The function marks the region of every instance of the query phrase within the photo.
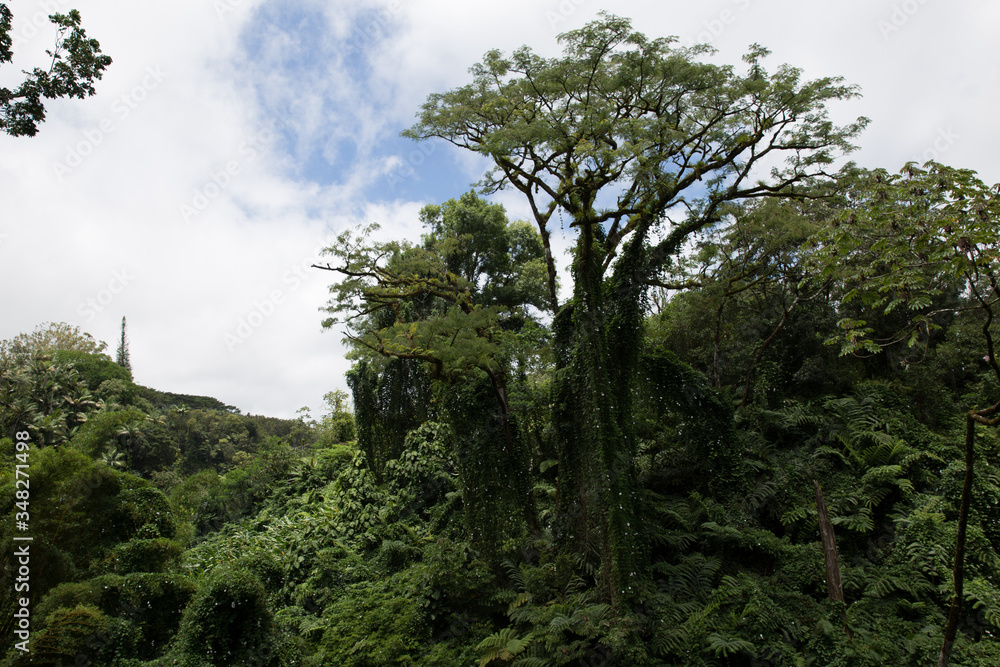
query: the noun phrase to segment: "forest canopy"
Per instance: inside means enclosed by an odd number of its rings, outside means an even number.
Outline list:
[[[706,63],[707,49],[643,35],[625,18],[608,15],[560,36],[562,56],[488,51],[466,85],[430,96],[404,135],[422,141],[446,141],[490,161],[479,188],[420,209],[420,241],[390,238],[374,223],[341,233],[316,269],[332,280],[322,326],[344,333],[350,349],[349,394],[329,391],[324,416],[284,420],[246,415],[215,400],[137,386],[124,354],[112,361],[103,344],[70,325],[50,324],[0,344],[1,497],[7,515],[30,514],[39,573],[33,576],[31,654],[9,649],[5,665],[74,661],[113,665],[815,665],[992,665],[1000,661],[1000,528],[994,516],[1000,492],[1000,366],[996,358],[1000,193],[973,172],[933,162],[867,170],[847,160],[867,121],[833,125],[828,106],[860,94],[836,76],[806,81],[795,67],[766,68],[767,50],[754,45],[738,67]],[[14,522],[0,525],[6,587],[13,584]],[[568,284],[560,284],[554,238],[570,239]],[[31,504],[17,494],[16,464],[31,461]],[[513,190],[529,219],[513,219],[494,194]]]

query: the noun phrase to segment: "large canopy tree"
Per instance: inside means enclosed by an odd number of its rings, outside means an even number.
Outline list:
[[[442,403],[459,435],[456,455],[470,530],[489,551],[521,526],[535,524],[530,481],[530,454],[512,411],[510,385],[520,361],[521,340],[533,330],[533,315],[545,302],[543,246],[530,223],[509,221],[501,205],[487,202],[471,192],[443,204],[426,206],[419,215],[427,231],[421,244],[374,240],[375,227],[342,234],[326,252],[333,262],[318,267],[338,273],[342,278],[329,288],[334,296],[325,310],[333,315],[323,326],[343,323],[359,361],[349,375],[355,400],[359,442],[376,477],[381,477],[385,464],[402,453],[403,435],[426,417],[429,379],[449,388]]]
[[[49,322],[38,325],[32,333],[22,333],[8,340],[0,340],[0,361],[21,359],[26,360],[35,354],[51,354],[57,351],[73,351],[91,354],[102,354],[108,345],[104,342],[95,340],[91,334],[81,331],[79,327],[63,322],[58,323]]]
[[[482,183],[488,192],[511,186],[524,194],[545,247],[549,307],[555,315],[557,371],[555,420],[559,443],[561,537],[573,548],[599,557],[604,596],[615,602],[629,598],[643,558],[633,464],[635,448],[631,394],[640,356],[645,290],[693,233],[717,222],[724,203],[758,197],[804,196],[803,183],[821,177],[835,157],[852,149],[850,140],[865,126],[865,118],[840,128],[827,119],[826,104],[857,96],[857,90],[834,77],[802,82],[799,69],[782,65],[773,75],[762,68],[766,49],[755,44],[744,58],[747,72],[699,61],[711,47],[679,48],[673,38],[650,39],[633,29],[628,19],[603,14],[599,20],[560,36],[564,55],[545,59],[524,46],[508,57],[492,50],[472,69],[473,83],[430,96],[406,136],[417,139],[440,138],[489,158],[495,164]],[[560,304],[551,239],[559,223],[567,223],[575,236],[572,258],[573,291],[568,303]]]

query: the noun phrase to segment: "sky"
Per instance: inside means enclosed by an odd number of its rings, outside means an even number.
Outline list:
[[[1000,22],[1000,3],[983,0],[846,0],[837,3],[794,0],[732,0],[686,1],[510,0],[498,2],[408,0],[185,0],[121,3],[92,0],[19,0],[7,3],[13,12],[14,63],[0,67],[0,87],[18,84],[22,70],[44,65],[55,35],[46,15],[77,8],[87,31],[114,60],[90,99],[49,101],[46,120],[35,138],[0,136],[0,340],[31,331],[42,322],[68,322],[106,342],[113,356],[122,316],[126,316],[134,381],[163,391],[212,396],[247,413],[292,418],[302,406],[319,416],[325,392],[346,388],[343,333],[321,329],[332,273],[309,268],[339,233],[359,224],[378,222],[386,238],[419,239],[418,211],[468,191],[487,169],[482,159],[439,142],[416,142],[400,137],[428,96],[469,83],[469,69],[491,48],[509,52],[525,44],[548,58],[562,53],[556,35],[593,21],[601,10],[631,18],[636,29],[651,37],[676,35],[680,44],[709,43],[718,50],[711,61],[741,66],[740,58],[754,42],[769,48],[768,70],[785,63],[802,69],[806,79],[837,75],[860,87],[862,97],[830,106],[831,119],[842,125],[864,115],[871,121],[851,159],[866,167],[899,170],[908,160],[941,162],[975,170],[986,183],[1000,182],[1000,122],[1000,58],[995,39]],[[515,219],[529,214],[514,192],[495,197]],[[556,249],[569,248],[570,238],[559,236]]]

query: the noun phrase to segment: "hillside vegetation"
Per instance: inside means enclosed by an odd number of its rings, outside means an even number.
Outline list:
[[[934,163],[889,170],[830,165],[850,151],[866,120],[838,128],[826,118],[826,104],[857,95],[835,78],[804,82],[793,67],[767,73],[759,46],[745,57],[745,72],[700,62],[702,52],[638,34],[625,19],[605,17],[563,37],[564,57],[489,52],[472,70],[472,84],[429,97],[408,137],[449,141],[492,160],[484,191],[512,188],[525,198],[533,217],[522,222],[474,191],[422,209],[420,242],[387,238],[374,225],[345,232],[327,252],[331,294],[324,325],[345,332],[351,347],[347,393],[330,391],[324,416],[288,420],[246,415],[211,398],[177,395],[136,385],[92,337],[68,325],[47,325],[0,345],[0,496],[5,516],[31,513],[31,652],[8,649],[4,665],[515,666],[1000,665],[1000,437],[1000,370],[994,345],[1000,264],[1000,195],[971,172]],[[17,523],[0,524],[5,591],[14,585]],[[552,234],[570,235],[570,285],[561,284],[552,249]],[[14,598],[2,601],[5,647],[15,646]],[[30,464],[30,508],[18,494],[15,465]]]

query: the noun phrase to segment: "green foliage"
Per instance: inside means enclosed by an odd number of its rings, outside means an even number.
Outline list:
[[[755,44],[745,58],[748,74],[698,61],[709,47],[681,48],[670,38],[648,39],[626,19],[603,13],[599,19],[559,36],[565,54],[546,59],[523,47],[507,57],[494,49],[472,68],[474,82],[449,92],[432,94],[422,108],[418,122],[403,135],[419,139],[437,137],[490,158],[494,167],[482,181],[488,192],[511,186],[527,198],[545,249],[549,308],[554,315],[556,361],[554,429],[559,450],[560,504],[558,537],[579,553],[597,553],[603,564],[602,585],[606,599],[620,601],[635,596],[645,546],[636,530],[640,517],[634,467],[636,452],[632,395],[643,342],[642,327],[647,288],[693,233],[715,223],[725,202],[792,193],[803,181],[821,174],[836,152],[851,150],[850,140],[865,124],[865,119],[842,129],[826,121],[826,103],[856,95],[856,90],[831,77],[802,84],[798,70],[786,66],[769,75],[762,66],[767,50]],[[576,234],[572,256],[573,298],[560,309],[549,237],[555,213],[567,213]],[[782,155],[792,155],[784,169],[773,169],[769,184],[747,182],[756,163]],[[667,212],[683,202],[687,211],[676,221]]]
[[[162,654],[179,627],[183,610],[195,595],[197,587],[187,578],[173,574],[136,574],[121,576],[112,574],[100,576],[80,583],[63,584],[55,588],[40,602],[35,611],[38,618],[46,619],[42,626],[46,635],[66,633],[65,625],[75,609],[89,609],[108,621],[97,631],[103,633],[97,645],[114,649],[118,656],[151,659]],[[95,659],[93,642],[88,647],[91,659]]]
[[[515,629],[509,628],[504,629],[488,637],[477,645],[476,649],[485,652],[479,663],[480,667],[484,667],[495,659],[508,662],[514,659],[529,646],[533,639],[533,635],[529,634],[521,638],[517,637]]]
[[[337,444],[355,440],[355,424],[353,415],[350,409],[348,395],[340,389],[326,394],[324,398],[327,404],[328,411],[321,419],[318,425],[319,432],[316,446],[327,447]]]
[[[330,288],[334,296],[327,310],[349,324],[348,336],[361,359],[349,376],[357,412],[359,446],[366,454],[378,481],[383,479],[387,463],[404,453],[403,435],[426,418],[431,380],[436,380],[443,409],[438,417],[464,432],[455,441],[455,464],[474,541],[498,560],[499,544],[525,521],[534,522],[529,481],[530,455],[511,410],[512,368],[528,362],[524,351],[536,337],[528,307],[544,304],[543,243],[528,225],[508,222],[503,208],[469,193],[456,200],[423,209],[421,219],[428,231],[420,248],[404,243],[371,241],[375,228],[364,229],[356,236],[346,232],[327,253],[336,258],[338,265],[324,267],[344,277]],[[528,330],[527,341],[518,339],[521,329]]]
[[[427,418],[430,398],[430,381],[416,360],[406,359],[389,359],[378,365],[373,361],[361,359],[346,375],[347,381],[353,392],[358,443],[377,477],[381,476],[387,462],[399,456],[403,450],[406,434]]]
[[[485,638],[476,648],[480,656],[480,665],[509,663],[520,665],[570,665],[595,656],[608,657],[613,652],[612,645],[621,641],[621,628],[617,627],[609,605],[594,602],[594,589],[586,590],[585,580],[574,574],[570,563],[564,558],[538,566],[508,564],[508,577],[512,586],[496,593],[496,601],[505,602],[511,625]]]
[[[421,664],[420,657],[424,651],[429,632],[421,616],[418,598],[399,594],[406,588],[403,574],[397,574],[383,580],[367,581],[352,585],[339,597],[326,607],[323,618],[326,630],[320,643],[320,651],[316,658],[325,662],[353,666],[362,666],[383,664],[412,665]]]
[[[421,210],[420,219],[428,233],[423,236],[423,247],[438,250],[447,271],[465,279],[474,301],[514,308],[530,305],[540,309],[545,309],[545,274],[544,251],[540,237],[530,224],[522,221],[508,222],[503,206],[480,198],[473,192],[467,192],[458,199],[451,199],[441,205],[428,205]]]
[[[107,560],[109,570],[121,574],[126,574],[136,572],[162,572],[174,569],[182,552],[181,546],[174,541],[163,537],[147,539],[134,539],[116,546],[111,551]]]
[[[537,275],[542,249],[537,240],[528,244],[524,227],[511,228],[500,206],[486,203],[471,193],[460,199],[422,212],[422,219],[432,232],[425,236],[424,248],[395,242],[383,243],[368,240],[377,228],[363,229],[356,238],[347,232],[325,252],[336,258],[339,264],[326,267],[345,276],[329,288],[335,296],[326,310],[351,325],[347,336],[359,347],[385,356],[424,361],[436,377],[461,377],[476,368],[495,371],[500,363],[494,338],[497,328],[514,317],[523,318],[524,306],[541,301],[541,284],[530,285],[529,275]],[[339,320],[331,318],[323,326],[330,326]],[[494,239],[490,233],[491,225],[498,237]],[[386,322],[376,321],[379,312]]]
[[[471,659],[473,646],[481,631],[469,626],[468,615],[479,612],[486,603],[492,579],[484,563],[472,557],[466,545],[442,539],[424,545],[420,559],[415,558],[409,566],[384,578],[369,578],[347,586],[326,606],[322,617],[325,629],[319,651],[312,658],[314,664],[374,665],[387,664],[440,665],[465,664]]]
[[[235,414],[229,410],[206,409],[190,409],[183,406],[173,406],[163,417],[164,424],[172,433],[180,453],[179,471],[189,475],[210,467],[221,472],[235,465],[245,464],[254,455],[281,447],[276,443],[283,441],[292,446],[307,445],[313,436],[308,427],[298,420],[281,420]]]
[[[182,408],[188,410],[215,410],[232,413],[239,413],[234,406],[228,406],[217,399],[210,397],[171,393],[140,386],[140,394],[153,405],[157,411],[166,411],[176,408]]]
[[[65,660],[76,660],[79,655],[100,661],[108,660],[114,655],[108,640],[112,625],[107,616],[95,608],[80,605],[72,608],[59,608],[44,618],[44,629],[33,634],[30,650],[30,661],[42,664],[63,664]]]
[[[511,185],[528,198],[537,231],[472,193],[420,212],[426,233],[419,245],[348,233],[331,252],[339,276],[328,311],[351,319],[353,417],[344,392],[330,392],[320,421],[252,418],[209,398],[165,394],[130,384],[80,332],[59,325],[0,345],[0,418],[9,435],[26,430],[31,446],[0,437],[0,512],[21,513],[14,462],[30,460],[32,545],[35,655],[54,663],[82,655],[95,664],[116,665],[565,665],[933,665],[946,645],[954,665],[992,665],[1000,661],[1000,521],[1000,438],[993,429],[972,439],[971,476],[960,454],[962,408],[996,403],[997,197],[968,172],[931,164],[896,175],[847,169],[834,181],[819,172],[865,122],[839,129],[825,121],[825,104],[855,93],[832,78],[803,83],[793,68],[763,71],[764,49],[752,47],[746,73],[697,61],[704,51],[641,35],[623,18],[603,18],[562,36],[564,57],[488,53],[468,86],[430,97],[411,136],[446,138],[494,160],[486,189]],[[560,305],[550,259],[553,216],[567,218],[572,241],[572,297]],[[816,484],[821,482],[840,566],[844,600],[830,601],[825,545],[819,541]],[[756,160],[786,151],[797,157],[760,184],[746,180]],[[839,320],[849,352],[884,351],[878,358],[842,357],[823,343]],[[967,418],[996,426],[996,406],[973,410]],[[0,524],[0,548],[13,552],[14,524]],[[12,601],[2,600],[0,618],[11,618]]]
[[[436,505],[446,500],[447,495],[457,490],[449,451],[455,437],[447,425],[427,422],[407,435],[404,451],[399,457],[388,462],[385,472],[386,487],[395,498],[397,516],[403,519],[411,515],[425,515]]]
[[[0,130],[12,136],[34,136],[37,132],[37,125],[45,119],[44,99],[66,97],[82,99],[95,93],[94,82],[102,78],[104,71],[111,63],[111,58],[101,53],[99,42],[86,36],[86,32],[81,26],[81,15],[74,9],[65,14],[54,13],[48,17],[57,30],[56,44],[53,51],[46,50],[46,54],[52,59],[48,71],[35,67],[20,85],[12,89],[0,88]],[[11,62],[11,13],[6,4],[0,4],[0,65]]]
[[[440,392],[445,414],[452,425],[449,432],[439,429],[438,434],[448,435],[462,496],[467,533],[474,544],[496,565],[507,556],[503,544],[522,538],[534,513],[531,496],[529,451],[515,421],[506,419],[487,379],[481,380],[443,388]]]
[[[276,633],[265,587],[256,576],[247,570],[220,568],[205,584],[184,611],[176,641],[167,658],[168,664],[191,657],[206,659],[213,665],[238,665],[247,664],[276,665],[287,664],[291,649],[287,641]]]
[[[121,534],[146,538],[173,537],[176,531],[176,524],[168,500],[160,490],[147,485],[136,485],[131,488],[123,489],[118,496],[118,505],[115,514],[111,517]]]
[[[292,469],[294,456],[288,445],[274,438],[261,445],[256,455],[245,455],[242,465],[236,465],[221,476],[214,470],[207,469],[192,475],[171,490],[170,495],[171,504],[185,521],[193,525],[200,535],[217,529],[226,522],[236,520],[251,514],[269,494],[276,483],[285,479]]]
[[[89,413],[98,408],[98,404],[72,365],[54,363],[49,355],[42,353],[28,353],[9,356],[0,361],[0,394],[6,398],[0,406],[0,426],[9,437],[19,430],[27,431],[34,442],[46,445],[60,445],[74,436],[82,424],[87,421]]]
[[[272,485],[285,478],[292,466],[294,455],[288,445],[276,439],[271,439],[261,444],[257,453],[247,458],[243,465],[237,466],[227,472],[222,479],[222,493],[221,504],[230,511],[227,520],[251,513],[256,506],[266,498]]]
[[[211,506],[209,498],[218,494],[221,483],[219,475],[213,470],[204,470],[187,478],[179,485],[173,488],[170,493],[170,499],[171,505],[183,521],[197,526],[203,522],[209,525],[216,516],[214,510],[214,502]]]
[[[30,333],[22,333],[12,339],[0,341],[0,359],[7,361],[25,361],[38,353],[50,355],[59,350],[81,352],[100,356],[108,345],[104,342],[95,340],[91,334],[81,331],[79,327],[65,323],[46,322],[39,325]],[[4,32],[0,27],[0,35]]]
[[[364,456],[359,452],[331,486],[328,500],[337,514],[333,523],[336,532],[343,537],[348,544],[369,545],[375,538],[369,531],[386,516],[386,506],[383,493],[366,464]]]
[[[836,128],[824,120],[827,100],[855,97],[857,91],[832,77],[801,84],[798,70],[785,66],[770,76],[760,63],[768,51],[756,45],[745,58],[750,67],[745,77],[731,69],[697,62],[709,47],[680,48],[672,37],[651,39],[632,29],[630,20],[602,13],[601,18],[560,36],[565,55],[558,58],[541,58],[525,46],[507,57],[494,49],[472,68],[474,82],[449,92],[432,94],[422,108],[418,123],[403,134],[418,139],[438,137],[489,157],[496,165],[483,181],[490,191],[511,184],[528,199],[547,244],[547,222],[559,207],[570,214],[586,239],[593,224],[612,223],[603,245],[612,254],[632,231],[644,239],[644,231],[692,184],[706,178],[709,199],[717,203],[760,193],[744,181],[751,165],[770,153],[801,152],[770,192],[779,191],[831,159],[833,151],[850,149],[848,140],[866,124],[864,118],[848,128]],[[682,240],[708,220],[686,221],[656,249],[673,253]],[[600,190],[618,196],[616,206],[606,212],[593,209]],[[556,309],[555,266],[548,261],[550,308]]]
[[[30,450],[30,524],[35,543],[32,548],[32,557],[46,566],[32,571],[31,587],[33,598],[38,599],[57,584],[104,572],[111,566],[116,547],[131,540],[149,540],[173,537],[176,531],[174,516],[164,495],[144,480],[93,462],[79,451],[65,447]],[[0,497],[4,514],[11,516],[24,509],[15,505],[13,465],[0,478]],[[0,528],[0,541],[9,554],[13,549],[14,522],[8,522]],[[159,542],[169,552],[176,549]],[[11,605],[13,600],[5,600],[4,605]]]
[[[95,395],[107,405],[112,405],[133,406],[147,408],[148,403],[143,403],[139,397],[138,386],[132,383],[117,379],[110,379],[102,382],[95,391]]]
[[[887,316],[899,311],[904,313],[894,330],[890,329],[879,336],[868,320],[846,317],[840,322],[840,332],[829,341],[841,343],[841,354],[878,352],[883,348],[900,342],[911,348],[927,343],[929,334],[940,327],[942,319],[954,316],[954,305],[941,303],[941,297],[964,288],[969,291],[973,308],[984,308],[996,290],[996,274],[1000,264],[1000,247],[995,232],[995,222],[1000,216],[1000,201],[994,188],[987,187],[971,170],[958,169],[930,162],[923,169],[910,162],[896,175],[882,170],[850,173],[843,178],[850,201],[838,217],[815,241],[820,250],[815,257],[819,269],[829,275],[841,277],[849,288],[844,297],[845,304],[858,301],[866,312]]]
[[[801,385],[808,362],[832,361],[817,359],[823,348],[814,335],[800,336],[805,318],[826,317],[833,325],[832,309],[827,300],[831,283],[809,267],[807,239],[823,225],[822,221],[831,215],[832,202],[819,196],[829,184],[824,184],[811,197],[801,200],[765,199],[720,207],[720,220],[698,236],[694,252],[679,256],[664,268],[653,295],[659,313],[651,323],[650,337],[679,352],[718,386],[733,386],[744,405],[751,399],[764,404],[775,405],[791,382]],[[830,372],[823,379],[828,384],[835,379]],[[688,290],[668,297],[668,290]]]
[[[268,554],[263,552],[255,552],[240,557],[233,564],[233,569],[245,570],[253,575],[261,582],[268,593],[273,596],[277,596],[282,589],[285,582],[284,572],[279,562]]]
[[[132,379],[131,372],[116,363],[105,355],[69,350],[57,350],[53,355],[53,362],[74,366],[80,377],[91,391],[96,391],[102,383],[108,380],[118,380],[131,384]]]
[[[131,373],[130,355],[127,337],[127,326],[126,319],[123,315],[122,321],[120,339],[116,351],[115,363],[127,370]]]
[[[644,450],[647,472],[664,491],[668,489],[667,485],[683,485],[680,490],[708,491],[741,493],[746,483],[744,465],[745,452],[736,433],[732,407],[710,387],[707,379],[668,350],[652,348],[643,355],[641,364],[643,371],[639,379],[637,392],[641,397],[636,412],[644,421],[639,434],[648,438]]]
[[[89,456],[95,458],[108,449],[117,445],[119,431],[128,426],[139,425],[146,421],[147,415],[139,410],[133,408],[112,412],[105,412],[94,415],[82,426],[72,440],[72,445]]]

